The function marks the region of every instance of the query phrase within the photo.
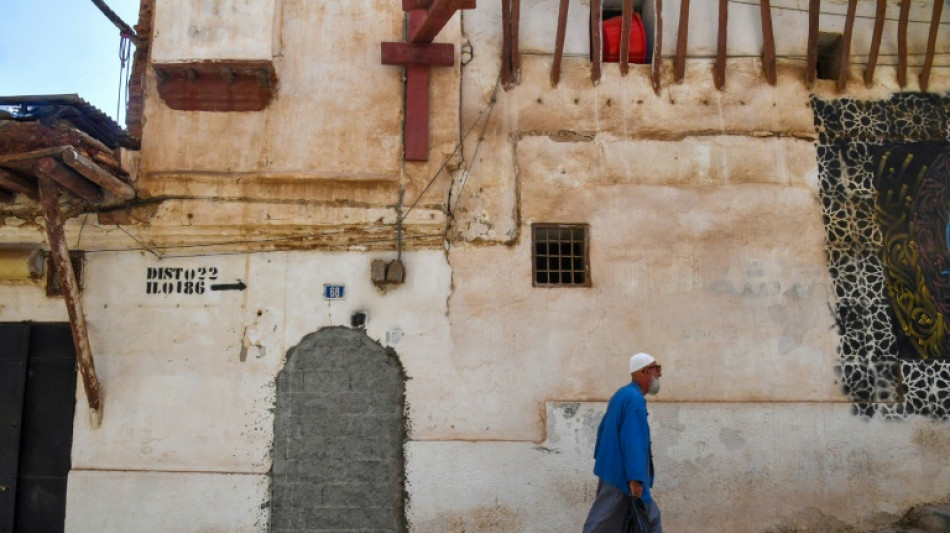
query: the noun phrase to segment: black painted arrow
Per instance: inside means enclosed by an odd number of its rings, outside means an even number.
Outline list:
[[[244,290],[247,286],[238,278],[238,283],[230,284],[214,284],[210,286],[211,291],[234,290]]]

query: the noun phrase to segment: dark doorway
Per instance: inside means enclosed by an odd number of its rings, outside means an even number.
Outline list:
[[[273,533],[296,532],[365,531],[400,533],[406,531],[404,505],[405,375],[396,354],[368,337],[362,330],[331,326],[309,335],[289,351],[287,362],[277,379],[274,461],[272,470],[271,529]]]
[[[76,373],[75,352],[69,324],[0,324],[0,533],[55,533],[64,531],[67,476],[69,472],[75,402]]]

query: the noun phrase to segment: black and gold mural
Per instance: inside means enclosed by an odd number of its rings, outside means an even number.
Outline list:
[[[950,100],[937,95],[904,93],[884,101],[812,100],[818,138],[819,189],[827,237],[827,255],[835,293],[834,311],[841,339],[838,371],[845,390],[854,403],[856,413],[866,416],[902,417],[915,414],[944,419],[950,418],[950,147],[947,119],[950,114]]]

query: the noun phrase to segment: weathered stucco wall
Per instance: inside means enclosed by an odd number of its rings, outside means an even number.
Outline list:
[[[879,419],[871,421],[851,416],[847,405],[817,403],[658,403],[650,405],[657,478],[653,493],[663,511],[664,531],[699,531],[865,531],[891,524],[903,513],[906,503],[927,501],[944,493],[950,476],[946,461],[948,431],[920,418],[897,424]],[[540,444],[517,442],[413,441],[407,445],[411,500],[409,515],[413,531],[428,533],[451,531],[507,532],[580,531],[596,489],[591,455],[596,429],[606,406],[602,403],[554,402],[546,406],[547,434]]]
[[[450,285],[450,272],[442,251],[405,254],[407,282],[382,294],[370,281],[370,254],[285,252],[244,255],[215,255],[159,259],[147,253],[94,253],[87,256],[84,304],[104,405],[102,427],[91,429],[81,386],[78,393],[67,514],[67,531],[198,531],[217,528],[228,531],[266,531],[273,443],[275,380],[285,361],[286,351],[307,334],[330,325],[349,326],[354,312],[367,313],[366,334],[396,349],[410,379],[407,384],[409,406],[428,401],[415,385],[438,380],[437,372],[450,343],[445,307]],[[0,306],[0,321],[67,320],[50,307],[63,305],[61,300],[46,298],[42,290],[22,291],[15,305]],[[182,280],[192,271],[207,277],[203,293],[149,294],[149,269],[179,269]],[[346,285],[344,300],[324,300],[324,283]],[[215,269],[216,283],[245,282],[246,290],[211,290],[210,270]]]
[[[573,1],[560,86],[549,85],[557,3],[528,0],[522,5],[522,84],[498,92],[501,3],[484,1],[451,23],[438,40],[472,45],[470,63],[432,71],[431,159],[426,163],[402,162],[402,70],[379,64],[379,42],[402,39],[399,2],[310,2],[246,3],[258,20],[246,20],[225,9],[214,39],[202,32],[225,3],[214,2],[180,20],[169,15],[188,3],[158,2],[155,60],[271,58],[280,84],[269,109],[256,113],[180,112],[165,107],[149,74],[142,156],[135,175],[143,203],[128,211],[69,221],[67,242],[87,251],[85,307],[104,400],[103,426],[90,429],[80,387],[66,528],[72,531],[267,531],[276,380],[288,349],[322,326],[348,326],[353,312],[367,313],[366,335],[396,350],[406,372],[408,520],[413,532],[568,531],[578,529],[593,498],[592,447],[603,404],[626,379],[624,363],[632,351],[650,350],[664,366],[663,391],[651,404],[659,476],[655,488],[670,531],[700,531],[713,522],[733,532],[882,526],[907,506],[946,496],[948,423],[914,416],[899,420],[857,418],[836,374],[838,339],[827,260],[811,94],[836,99],[830,80],[806,90],[798,58],[780,60],[778,86],[766,85],[758,58],[730,59],[725,91],[712,83],[713,3],[695,3],[686,83],[674,85],[671,61],[662,64],[662,91],[653,93],[648,66],[634,65],[626,78],[608,64],[599,85],[590,81],[584,1]],[[530,223],[585,223],[590,225],[591,288],[532,288]],[[67,320],[60,301],[47,299],[38,285],[0,285],[0,320]],[[371,260],[393,258],[400,187],[407,205],[420,200],[407,222],[406,284],[382,292],[369,282]],[[242,291],[186,292],[149,293],[149,268],[215,273],[215,283],[247,283]],[[804,30],[805,0],[774,0],[778,49],[794,56]],[[730,53],[758,56],[757,6],[732,2]],[[856,66],[845,96],[880,100],[899,90],[893,68],[883,66],[872,88],[865,88]],[[0,227],[2,242],[40,242],[40,223],[10,220]],[[671,53],[679,4],[667,1],[664,32]],[[337,302],[322,298],[324,283],[345,284],[347,297]],[[948,71],[939,69],[930,83],[935,92],[950,89]],[[822,19],[833,31],[844,18],[831,13]],[[914,2],[914,19],[926,18],[922,2]],[[461,158],[452,152],[469,128]],[[867,48],[862,25],[854,49]],[[296,251],[246,253],[271,247]],[[825,9],[844,13],[840,0]]]

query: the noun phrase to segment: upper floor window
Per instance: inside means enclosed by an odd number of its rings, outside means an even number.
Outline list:
[[[546,287],[591,286],[589,258],[589,226],[585,224],[532,224],[533,264],[533,286]]]

